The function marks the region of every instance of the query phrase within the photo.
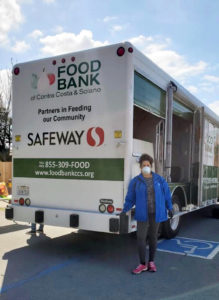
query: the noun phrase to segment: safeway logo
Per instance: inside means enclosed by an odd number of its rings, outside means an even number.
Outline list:
[[[94,127],[90,128],[87,132],[87,142],[90,146],[94,147],[98,147],[102,145],[104,141],[104,130],[102,128],[98,127]]]

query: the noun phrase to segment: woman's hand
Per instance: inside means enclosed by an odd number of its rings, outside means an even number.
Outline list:
[[[168,213],[169,218],[172,219],[173,217],[173,210],[169,210]]]

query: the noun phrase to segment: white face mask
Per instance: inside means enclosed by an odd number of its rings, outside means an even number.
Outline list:
[[[151,168],[147,166],[146,166],[142,168],[142,172],[145,174],[150,174],[151,172]]]

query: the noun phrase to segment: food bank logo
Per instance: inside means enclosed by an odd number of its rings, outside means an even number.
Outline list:
[[[94,147],[98,147],[102,145],[104,141],[104,130],[102,128],[98,127],[93,127],[89,129],[88,128],[87,135],[87,142],[90,146]]]
[[[101,62],[98,60],[93,60],[89,62],[84,61],[77,65],[78,64],[72,64],[65,66],[66,65],[60,66],[58,67],[57,78],[57,87],[59,91],[65,89],[76,88],[92,86],[96,86],[100,85],[99,72],[101,68]]]
[[[37,89],[39,92],[43,92],[47,90],[48,90],[49,87],[55,83],[55,78],[56,80],[55,74],[51,73],[46,73],[44,69],[42,73],[38,75],[34,73],[32,73],[32,78],[31,85],[33,89]]]
[[[32,73],[32,78],[31,85],[33,89],[37,90],[41,93],[48,91],[49,87],[55,83],[57,83],[56,87],[58,91],[75,88],[91,87],[100,85],[100,76],[101,62],[98,60],[94,60],[87,62],[85,61],[78,64],[73,63],[69,65],[58,66],[57,70],[54,70],[55,74],[53,73],[46,73],[45,68],[43,70],[40,74]],[[77,90],[76,93],[77,95]]]

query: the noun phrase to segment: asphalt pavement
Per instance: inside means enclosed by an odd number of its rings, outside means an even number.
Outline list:
[[[38,234],[34,236],[25,235],[31,225],[19,222],[19,224],[4,219],[4,211],[5,203],[0,202],[0,300],[6,300],[71,299],[132,299],[136,300],[149,299],[155,300],[188,299],[210,300],[218,299],[219,289],[219,253],[211,259],[206,259],[157,251],[156,262],[158,270],[156,273],[145,272],[139,275],[132,275],[131,270],[139,263],[136,248],[136,235],[116,235],[92,232],[45,226],[45,234]],[[215,219],[202,212],[192,213],[183,217],[183,224],[179,236],[204,240],[219,242],[219,219]]]

